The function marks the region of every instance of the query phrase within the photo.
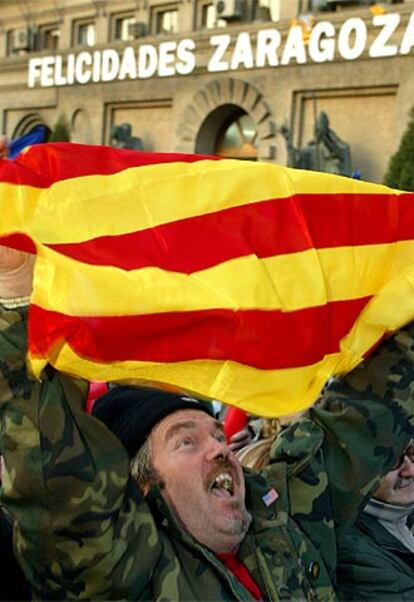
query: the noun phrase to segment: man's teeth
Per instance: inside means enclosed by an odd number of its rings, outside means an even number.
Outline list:
[[[213,487],[218,488],[222,488],[230,492],[232,491],[233,479],[230,473],[220,473],[215,479],[213,483]]]

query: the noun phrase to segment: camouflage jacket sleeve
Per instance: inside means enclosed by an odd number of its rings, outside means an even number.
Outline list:
[[[308,534],[321,552],[333,574],[336,563],[336,542],[350,523],[354,521],[360,508],[377,485],[380,477],[391,469],[413,435],[414,391],[414,322],[385,341],[359,366],[344,378],[333,383],[325,392],[319,402],[296,422],[282,432],[272,446],[271,462],[282,461],[286,465],[290,510],[292,516]],[[277,464],[272,464],[271,470],[276,468]]]
[[[43,599],[111,599],[151,597],[146,591],[152,571],[160,556],[160,544],[151,514],[133,484],[128,480],[129,470],[127,454],[118,441],[103,425],[83,411],[85,384],[61,377],[51,369],[44,377],[41,383],[28,378],[25,368],[26,334],[24,310],[6,310],[0,308],[0,406],[1,448],[7,466],[1,502],[16,522],[15,543],[20,561],[36,595]]]

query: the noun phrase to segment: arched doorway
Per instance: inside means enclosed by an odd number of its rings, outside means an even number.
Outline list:
[[[258,150],[256,144],[258,134],[256,126],[252,118],[240,108],[230,119],[224,122],[217,138],[214,154],[226,158],[230,158],[248,160],[257,160],[258,154]]]
[[[211,112],[200,126],[196,139],[195,152],[201,154],[214,154],[222,157],[249,160],[257,160],[258,156],[257,140],[258,134],[256,125],[252,117],[241,108],[233,104],[226,104]]]
[[[91,119],[88,110],[84,107],[79,107],[73,112],[70,123],[71,134],[71,138],[73,142],[85,144],[93,144],[93,137],[91,131]]]
[[[51,131],[49,127],[45,122],[41,115],[37,113],[31,113],[22,118],[15,128],[12,134],[11,138],[14,139],[19,138],[24,135],[29,133],[35,126],[41,125],[45,127],[47,132],[47,136],[49,136]]]
[[[177,137],[178,141],[177,152],[195,152],[201,154],[217,154],[221,156],[254,160],[267,160],[275,158],[276,136],[276,126],[273,120],[270,108],[263,99],[262,94],[248,82],[231,78],[226,78],[219,80],[214,80],[197,92],[191,103],[184,112],[178,126]]]

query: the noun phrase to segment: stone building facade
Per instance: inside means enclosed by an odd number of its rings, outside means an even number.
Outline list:
[[[93,144],[115,144],[115,127],[129,123],[131,135],[144,150],[196,152],[287,163],[286,131],[296,149],[304,148],[314,137],[316,118],[324,110],[335,133],[351,145],[352,169],[360,171],[364,179],[381,182],[390,156],[397,148],[414,102],[414,0],[380,2],[335,0],[35,0],[0,1],[0,129],[11,138],[23,135],[41,122],[51,129],[62,114],[70,127],[72,141]]]

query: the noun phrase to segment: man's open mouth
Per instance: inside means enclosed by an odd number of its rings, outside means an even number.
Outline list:
[[[210,491],[218,497],[228,498],[234,496],[234,481],[233,477],[230,472],[224,471],[216,475],[210,486]]]

